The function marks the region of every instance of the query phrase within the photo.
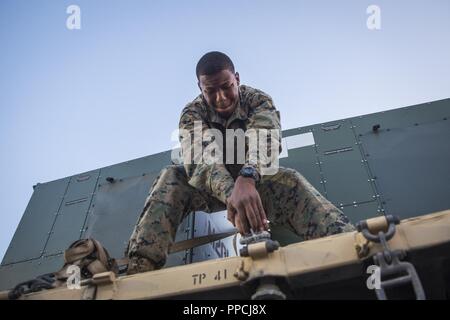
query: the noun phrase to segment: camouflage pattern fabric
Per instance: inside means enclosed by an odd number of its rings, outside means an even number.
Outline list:
[[[245,142],[245,157],[241,163],[235,158],[232,164],[226,162],[226,129],[241,129],[245,131],[249,129],[269,129],[281,130],[279,113],[276,109],[270,96],[261,91],[242,84],[239,88],[239,99],[234,113],[227,119],[220,117],[213,108],[209,107],[201,94],[182,110],[179,124],[181,149],[184,156],[189,155],[190,161],[186,161],[182,164],[167,166],[154,182],[139,220],[130,239],[126,254],[130,257],[129,269],[131,273],[161,268],[165,262],[168,250],[173,241],[177,229],[183,218],[191,211],[217,212],[225,209],[226,200],[231,194],[240,169],[244,165],[252,165],[261,174],[262,162],[248,162],[255,148],[249,148],[247,139]],[[305,240],[342,232],[350,231],[354,229],[344,214],[326,199],[299,173],[293,169],[279,168],[277,173],[270,175],[261,175],[261,180],[257,187],[268,218],[272,225],[280,224],[288,228]],[[208,163],[199,159],[202,155],[194,152],[196,143],[203,148],[212,146],[223,151],[223,162]],[[221,132],[223,139],[222,144],[215,140],[205,141],[201,134],[195,135],[195,122],[201,123],[200,131],[215,129]],[[268,139],[268,150],[272,142],[281,151],[281,134],[278,140]],[[234,150],[238,150],[236,143],[233,136]]]
[[[252,165],[261,173],[261,163],[250,163],[252,149],[248,145],[248,141],[245,142],[245,159],[240,164],[234,159],[233,163],[227,165],[226,156],[227,152],[226,129],[241,130],[277,129],[281,131],[280,116],[274,105],[270,96],[263,92],[242,84],[239,88],[239,97],[237,107],[228,120],[220,117],[216,111],[208,106],[202,95],[199,96],[182,110],[179,125],[179,130],[189,133],[185,135],[180,135],[180,141],[183,154],[189,154],[191,161],[184,164],[189,180],[189,184],[196,188],[213,196],[224,203],[231,194],[234,184],[242,165]],[[205,149],[214,147],[223,150],[223,162],[210,164],[202,162],[198,158],[201,154],[194,154],[195,144],[201,144]],[[202,121],[202,130],[213,129],[220,131],[223,137],[223,144],[218,146],[216,141],[208,142],[196,141],[203,138],[194,135],[194,121]],[[234,140],[234,151],[238,149]],[[268,147],[270,151],[270,141],[268,141]],[[281,152],[281,144],[279,140],[278,142]]]
[[[143,257],[151,261],[155,269],[161,268],[164,264],[167,256],[168,249],[172,243],[178,226],[186,215],[192,210],[210,212],[214,212],[226,209],[224,204],[211,195],[204,193],[188,184],[188,178],[182,165],[171,165],[163,169],[160,175],[155,181],[145,204],[142,214],[130,240],[127,254],[131,257]],[[343,232],[353,231],[354,227],[345,215],[318,192],[303,176],[293,169],[280,167],[277,174],[270,176],[264,176],[257,188],[260,195],[268,218],[272,225],[282,225],[288,228],[305,240],[312,239]]]

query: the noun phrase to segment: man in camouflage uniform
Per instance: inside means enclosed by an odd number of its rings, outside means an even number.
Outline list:
[[[250,161],[249,148],[246,141],[246,151],[244,164],[235,161],[230,164],[223,161],[208,163],[198,161],[198,155],[192,155],[195,143],[199,143],[204,146],[219,142],[214,140],[208,143],[195,141],[194,127],[196,121],[201,124],[201,130],[218,129],[226,138],[225,129],[241,129],[245,131],[249,129],[274,129],[281,130],[279,113],[276,109],[270,96],[259,90],[240,84],[239,76],[228,56],[219,52],[211,52],[204,55],[197,64],[197,77],[201,94],[182,110],[179,126],[181,132],[189,133],[180,136],[181,148],[184,156],[191,155],[191,161],[178,165],[171,165],[164,168],[154,182],[137,225],[130,239],[127,253],[129,258],[128,273],[132,274],[161,268],[165,263],[169,248],[173,242],[176,231],[183,218],[191,211],[214,212],[227,209],[229,219],[237,228],[241,234],[268,229],[268,220],[274,225],[283,225],[305,240],[354,230],[346,216],[325,198],[299,173],[292,169],[280,167],[275,174],[266,175],[262,174],[262,163]],[[222,147],[224,160],[227,149]]]

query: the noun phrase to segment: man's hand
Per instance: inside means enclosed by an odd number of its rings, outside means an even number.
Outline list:
[[[255,187],[255,181],[251,178],[239,176],[236,180],[232,194],[227,200],[227,205],[228,219],[239,231],[243,235],[250,234],[250,228],[255,232],[266,230],[268,229],[268,224],[266,215],[258,192]]]

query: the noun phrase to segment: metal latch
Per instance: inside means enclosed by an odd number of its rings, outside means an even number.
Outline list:
[[[245,236],[240,239],[240,243],[245,246],[240,250],[240,256],[249,256],[253,258],[258,258],[267,256],[267,254],[277,250],[280,246],[278,242],[271,239],[271,234],[267,231],[262,231],[257,233],[253,233]]]
[[[262,231],[256,233],[252,232],[252,233],[241,238],[240,243],[245,246],[240,251],[241,256],[249,257],[253,260],[266,258],[269,253],[273,252],[280,247],[278,241],[272,240],[270,232],[266,231]],[[251,300],[282,300],[286,299],[286,295],[281,290],[277,283],[277,280],[271,277],[261,277],[255,281],[257,281],[255,292],[251,296]],[[245,263],[242,262],[241,267],[236,271],[235,276],[241,280],[246,280],[248,277],[248,272],[245,268]]]
[[[369,225],[367,221],[361,221],[356,226],[358,231],[362,233],[367,240],[377,243],[382,243],[383,251],[376,254],[373,258],[375,264],[380,267],[380,288],[375,290],[378,300],[387,300],[385,289],[407,284],[411,283],[417,300],[425,300],[425,294],[421,282],[413,265],[409,262],[399,261],[406,256],[405,250],[391,250],[387,243],[395,234],[396,230],[395,225],[400,223],[399,218],[391,215],[387,215],[383,224],[377,220],[375,224]],[[382,280],[387,277],[391,277],[389,280]]]

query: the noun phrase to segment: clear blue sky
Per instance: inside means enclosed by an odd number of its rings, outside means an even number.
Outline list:
[[[115,1],[93,0],[0,0],[0,166],[2,173],[0,184],[0,258],[4,254],[32,194],[32,185],[170,149],[173,144],[170,139],[172,130],[176,129],[181,108],[198,94],[194,70],[197,60],[206,52],[216,50],[226,52],[234,61],[243,83],[262,89],[271,95],[281,113],[282,127],[286,129],[416,104],[450,97],[450,0],[338,1],[193,0]],[[66,25],[66,7],[76,3],[81,9],[81,30],[67,30]],[[381,30],[368,30],[366,8],[373,3],[381,8]]]

